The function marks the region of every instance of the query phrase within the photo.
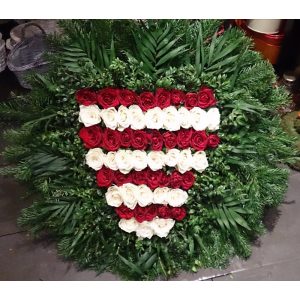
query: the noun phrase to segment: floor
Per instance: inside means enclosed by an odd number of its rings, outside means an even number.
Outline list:
[[[211,280],[215,281],[224,280],[300,280],[300,173],[292,170],[289,179],[289,187],[284,201],[278,209],[270,209],[266,212],[265,223],[268,230],[253,246],[252,255],[246,262],[234,257],[227,269],[203,269],[196,273],[182,273],[172,280]],[[26,187],[12,179],[0,177],[0,280],[101,280],[110,281],[120,279],[116,276],[107,272],[97,277],[95,272],[77,270],[75,264],[64,260],[57,256],[55,243],[49,240],[34,241],[27,233],[18,228],[16,221],[21,209],[29,205],[31,200],[24,198]],[[6,101],[11,91],[18,92],[23,91],[18,84],[13,74],[7,71],[0,73],[0,101]],[[0,122],[0,132],[10,125]],[[0,134],[0,152],[5,146]],[[0,155],[0,166],[4,164]]]

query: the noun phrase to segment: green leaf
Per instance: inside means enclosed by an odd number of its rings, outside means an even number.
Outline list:
[[[134,272],[139,273],[137,274],[143,275],[143,273],[141,269],[135,264],[131,262],[119,254],[118,255],[119,257],[123,262],[125,264]]]
[[[222,221],[227,229],[230,230],[230,226],[227,218],[222,208],[219,208],[219,214],[221,218]]]
[[[148,259],[143,268],[145,271],[151,268],[156,261],[157,261],[158,257],[157,253],[154,254]]]
[[[240,215],[230,208],[228,208],[228,210],[232,217],[235,221],[237,223],[241,226],[249,230],[251,230],[248,225],[244,218],[240,216]]]
[[[159,67],[161,65],[183,53],[186,51],[186,45],[183,45],[169,52],[164,56],[157,62],[156,67]]]

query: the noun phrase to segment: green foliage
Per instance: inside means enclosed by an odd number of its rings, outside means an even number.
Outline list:
[[[251,41],[239,30],[232,28],[217,36],[220,20],[132,20],[70,20],[61,22],[65,35],[59,38],[50,38],[56,53],[49,56],[53,67],[47,75],[36,75],[31,78],[33,90],[24,96],[17,96],[9,102],[0,104],[1,120],[16,120],[21,127],[7,130],[4,135],[9,145],[2,154],[8,163],[15,162],[0,169],[0,175],[13,175],[16,179],[28,182],[36,193],[34,204],[23,210],[18,223],[36,236],[46,232],[56,236],[60,255],[76,260],[80,268],[91,268],[98,272],[109,271],[117,273],[125,279],[147,280],[172,277],[182,270],[194,272],[203,267],[224,267],[233,255],[248,257],[251,252],[251,241],[263,232],[262,218],[265,207],[278,205],[283,198],[287,185],[288,170],[278,167],[279,163],[292,163],[298,152],[293,146],[294,140],[283,131],[275,110],[288,100],[288,94],[282,88],[274,87],[275,76],[271,65],[263,60],[258,53],[251,50]],[[110,86],[129,88],[138,92],[161,87],[195,91],[203,84],[214,88],[221,113],[221,124],[219,132],[222,142],[217,149],[207,151],[209,168],[197,178],[195,185],[188,192],[189,196],[187,217],[181,222],[177,222],[167,238],[139,239],[118,229],[118,219],[113,209],[106,204],[103,190],[96,187],[95,176],[84,163],[85,151],[78,136],[78,106],[74,98],[75,91],[84,87],[100,88]]]

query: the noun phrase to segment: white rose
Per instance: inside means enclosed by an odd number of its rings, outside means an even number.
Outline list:
[[[169,233],[170,231],[173,227],[175,223],[175,220],[171,219],[170,219],[157,218],[153,219],[151,223],[151,227],[156,235],[162,238],[162,237],[166,237]]]
[[[164,128],[167,130],[172,131],[176,131],[180,129],[181,120],[179,114],[177,110],[174,106],[170,106],[168,107],[163,109],[164,115]]]
[[[160,107],[156,107],[151,109],[150,109],[145,113],[145,117],[146,127],[150,129],[161,129],[163,126],[164,118],[164,114]]]
[[[179,207],[186,203],[188,198],[188,196],[187,192],[180,189],[171,189],[169,193],[169,195],[168,202],[170,206],[175,207]]]
[[[150,225],[149,222],[145,221],[141,223],[140,223],[136,230],[136,235],[140,238],[146,238],[150,239],[153,235],[154,234],[153,230]]]
[[[143,112],[141,108],[137,105],[132,105],[129,107],[129,111],[131,116],[131,128],[135,130],[140,130],[145,128],[145,117]]]
[[[190,149],[185,149],[180,152],[177,164],[177,168],[179,172],[183,174],[184,173],[192,169],[193,163],[193,158]]]
[[[194,152],[193,159],[193,167],[196,171],[201,172],[202,172],[208,167],[208,163],[206,155],[207,154],[203,151],[199,151],[195,153]]]
[[[179,157],[180,153],[180,151],[181,150],[173,148],[175,149],[169,149],[165,155],[164,158],[165,165],[169,166],[170,167],[175,167],[178,162]]]
[[[190,110],[190,115],[191,123],[193,128],[198,131],[201,130],[205,130],[207,126],[207,115],[206,111],[198,107],[195,107]]]
[[[124,129],[129,127],[131,124],[131,115],[128,108],[122,105],[118,108],[118,129],[119,131],[123,131]]]
[[[147,186],[143,184],[141,185],[136,186],[136,197],[138,200],[138,204],[142,207],[144,207],[153,203],[153,194],[150,188]]]
[[[128,174],[131,170],[133,167],[132,154],[131,150],[127,150],[122,149],[118,150],[115,157],[115,161],[121,173],[126,174]]]
[[[121,229],[128,233],[135,232],[139,225],[139,223],[133,218],[129,219],[121,219],[118,224]]]
[[[112,151],[110,152],[108,152],[105,157],[104,161],[104,165],[108,168],[115,171],[118,170],[118,167],[115,160],[116,152]]]
[[[146,168],[147,166],[147,153],[145,151],[139,150],[134,150],[132,153],[132,157],[133,167],[136,171],[140,171]]]
[[[129,183],[127,183],[118,188],[124,203],[128,208],[133,209],[134,209],[137,203],[136,195],[136,191],[137,187],[133,184]]]
[[[102,150],[103,149],[97,148],[93,148],[95,149],[90,149],[86,155],[86,164],[90,167],[95,170],[97,170],[101,169],[105,160],[105,155]]]
[[[212,131],[218,130],[219,129],[220,121],[220,114],[218,109],[216,108],[212,108],[208,110],[207,115],[207,128]]]
[[[164,156],[165,156],[163,152],[161,151],[150,151],[147,156],[147,160],[148,166],[152,169],[150,170],[156,171],[162,169],[164,165]]]
[[[79,122],[83,123],[85,126],[86,127],[87,127],[98,124],[101,122],[101,112],[100,108],[96,105],[90,105],[88,106],[80,105],[79,120]]]
[[[178,111],[180,122],[180,126],[183,128],[187,129],[191,127],[191,118],[190,111],[186,108],[182,106],[182,107],[179,108]]]
[[[109,107],[111,108],[103,109],[101,114],[103,121],[107,127],[114,130],[117,128],[118,124],[118,114],[117,110],[113,107]]]
[[[109,206],[118,207],[123,203],[122,195],[121,195],[119,187],[115,186],[110,186],[105,194],[105,196],[107,203]]]
[[[153,193],[153,203],[156,204],[168,204],[169,193],[171,189],[167,187],[162,187],[164,188],[156,188]]]

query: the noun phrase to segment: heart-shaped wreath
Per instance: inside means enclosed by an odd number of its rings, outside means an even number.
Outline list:
[[[30,80],[33,91],[0,105],[1,119],[18,119],[21,128],[5,131],[5,137],[10,144],[2,154],[7,161],[16,163],[1,169],[1,173],[14,175],[17,179],[29,182],[38,193],[32,205],[23,210],[18,223],[36,235],[48,232],[57,237],[59,253],[76,261],[80,267],[93,269],[100,273],[106,270],[119,274],[124,278],[145,280],[174,276],[181,270],[196,271],[200,268],[225,266],[233,255],[248,257],[251,252],[251,241],[264,231],[262,220],[264,207],[279,205],[286,189],[288,172],[277,163],[292,162],[295,155],[290,139],[281,128],[276,109],[288,100],[287,92],[275,84],[276,79],[272,66],[253,50],[251,41],[237,28],[224,28],[219,20],[69,20],[60,23],[64,34],[49,40],[54,50],[50,56],[51,68],[46,75],[36,74]]]

